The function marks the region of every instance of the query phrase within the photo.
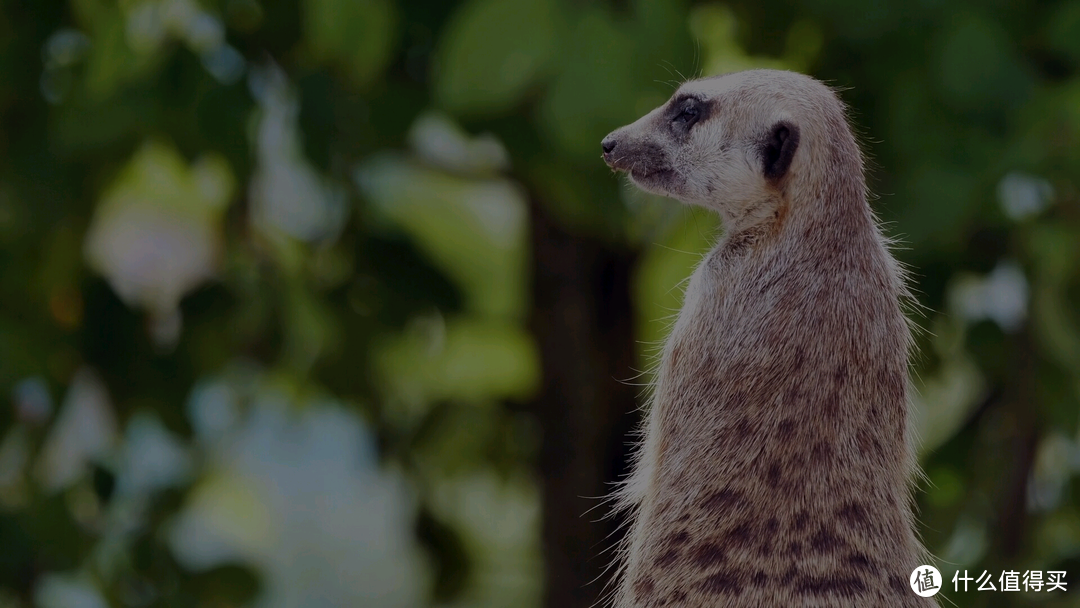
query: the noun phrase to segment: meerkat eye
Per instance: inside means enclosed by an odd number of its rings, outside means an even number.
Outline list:
[[[685,106],[672,120],[673,123],[680,126],[685,129],[688,129],[696,123],[700,116],[700,110],[696,101],[692,101]]]

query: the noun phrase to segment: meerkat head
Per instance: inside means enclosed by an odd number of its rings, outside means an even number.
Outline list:
[[[631,124],[615,130],[602,140],[603,158],[612,169],[626,172],[633,184],[646,191],[714,209],[730,223],[745,223],[775,212],[795,173],[806,173],[815,168],[807,158],[839,115],[841,127],[848,134],[842,106],[830,89],[810,78],[796,73],[771,70],[755,70],[687,82],[665,103]]]

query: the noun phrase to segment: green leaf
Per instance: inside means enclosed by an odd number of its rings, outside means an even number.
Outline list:
[[[1080,3],[1074,2],[1062,2],[1048,25],[1047,40],[1054,49],[1067,55],[1075,62],[1080,62]]]
[[[336,63],[348,70],[352,79],[362,85],[368,84],[378,76],[392,56],[396,31],[396,18],[393,5],[390,0],[307,0],[304,4],[304,27],[305,43],[316,60]]]
[[[720,74],[759,68],[784,69],[788,67],[781,60],[750,56],[739,43],[736,36],[736,30],[738,23],[733,10],[726,5],[712,4],[705,4],[694,7],[690,14],[690,29],[703,48],[704,66],[703,73],[707,75]]]
[[[419,320],[412,331],[387,342],[378,350],[377,363],[384,386],[390,393],[411,403],[429,403],[447,399],[477,402],[506,398],[527,399],[539,384],[539,362],[531,336],[515,324],[462,318],[445,321],[440,317]]]
[[[502,317],[519,317],[525,307],[525,200],[516,184],[500,179],[468,179],[428,169],[391,156],[373,158],[357,171],[361,189],[374,205],[372,210],[405,229],[431,260],[460,286],[471,310]]]
[[[557,9],[553,0],[472,0],[459,9],[440,40],[434,84],[435,99],[447,110],[461,115],[502,112],[519,103],[529,89],[545,76],[556,53],[556,42],[559,38]]]
[[[973,175],[959,167],[941,166],[927,163],[913,170],[911,175],[904,176],[904,182],[898,196],[906,200],[906,207],[899,209],[900,221],[898,230],[906,242],[923,243],[925,247],[932,244],[948,251],[957,248],[956,235],[961,233],[972,218],[981,199],[974,195],[976,184]]]
[[[146,78],[158,65],[162,57],[159,52],[139,53],[131,49],[127,39],[124,18],[117,10],[98,16],[98,29],[92,35],[92,44],[86,67],[86,87],[88,96],[93,102],[109,98],[121,87],[131,82]]]
[[[937,71],[938,86],[945,99],[959,108],[972,110],[1008,108],[1024,101],[1030,88],[1030,77],[1017,56],[1014,43],[1001,25],[982,16],[971,16],[958,20],[955,26],[945,34],[939,45]]]

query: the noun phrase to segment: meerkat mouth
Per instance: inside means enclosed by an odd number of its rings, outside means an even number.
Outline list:
[[[617,172],[624,172],[635,181],[650,181],[669,177],[674,171],[669,168],[657,168],[649,166],[649,158],[642,162],[642,158],[625,156],[617,157],[610,153],[606,153],[601,156],[606,164],[612,169]]]
[[[644,181],[649,180],[654,181],[658,179],[664,179],[670,176],[674,171],[670,169],[657,169],[649,171],[639,170],[635,169],[627,172],[632,179],[639,181]]]

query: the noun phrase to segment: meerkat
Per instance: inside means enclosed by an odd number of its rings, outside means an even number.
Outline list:
[[[664,346],[633,471],[616,496],[631,517],[613,593],[617,608],[841,606],[863,608],[937,605],[913,592],[908,577],[928,558],[914,531],[911,480],[916,469],[908,417],[908,356],[913,342],[901,303],[907,296],[904,277],[868,204],[862,155],[837,94],[808,76],[784,71],[756,70],[686,82],[664,105],[602,139],[603,159],[640,189],[713,210],[723,218],[724,234],[691,275],[679,314]]]

